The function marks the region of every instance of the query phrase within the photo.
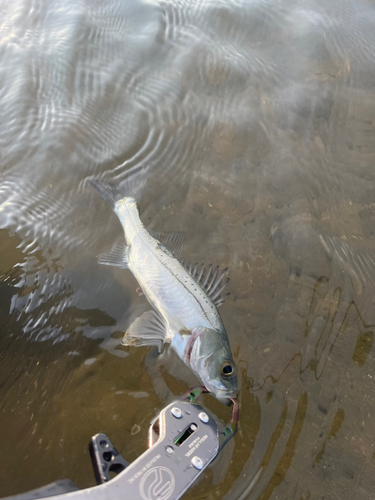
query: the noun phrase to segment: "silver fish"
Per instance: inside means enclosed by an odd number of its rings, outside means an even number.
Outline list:
[[[145,228],[140,219],[135,197],[139,196],[146,182],[146,169],[138,167],[129,171],[125,179],[118,185],[105,183],[99,180],[89,180],[99,193],[112,207],[124,229],[126,244],[115,246],[109,252],[99,255],[99,263],[130,269],[138,282],[143,293],[153,308],[134,320],[125,335],[123,344],[136,346],[157,345],[160,353],[165,343],[170,343],[172,348],[201,381],[206,388],[218,398],[233,398],[237,396],[237,382],[236,367],[232,355],[226,331],[216,306],[221,304],[225,299],[221,293],[226,284],[217,270],[213,272],[211,267],[186,266],[181,262],[184,237],[184,233],[158,233],[153,236]]]

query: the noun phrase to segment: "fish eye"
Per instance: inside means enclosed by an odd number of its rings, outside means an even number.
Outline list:
[[[228,377],[234,374],[235,373],[235,369],[233,365],[229,362],[224,362],[221,369],[222,375]]]

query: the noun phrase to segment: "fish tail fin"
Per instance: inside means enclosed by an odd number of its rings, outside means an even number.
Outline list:
[[[98,192],[101,197],[110,204],[113,209],[117,201],[127,197],[131,197],[137,200],[141,195],[147,181],[150,167],[138,166],[132,168],[126,172],[124,179],[117,184],[115,183],[110,183],[97,179],[90,179],[89,182]]]

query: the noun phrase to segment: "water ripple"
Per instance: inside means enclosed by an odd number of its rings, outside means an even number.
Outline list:
[[[370,471],[372,451],[359,433],[371,425],[374,327],[373,287],[375,279],[373,82],[374,78],[374,16],[372,4],[342,0],[291,3],[283,0],[153,0],[125,2],[121,0],[17,0],[0,4],[0,100],[2,116],[0,131],[0,225],[3,244],[0,279],[3,316],[0,356],[7,403],[12,419],[1,423],[18,443],[15,465],[7,459],[4,472],[13,488],[19,485],[18,460],[36,450],[53,450],[58,473],[78,475],[75,465],[67,459],[59,438],[83,436],[75,408],[88,398],[99,412],[97,422],[118,434],[118,443],[133,429],[141,412],[146,423],[160,403],[187,390],[194,376],[170,353],[156,360],[143,350],[123,351],[118,344],[131,319],[147,306],[129,272],[98,266],[96,257],[122,235],[116,216],[87,184],[92,177],[119,183],[133,166],[152,166],[144,197],[142,221],[159,230],[185,230],[189,234],[185,251],[188,259],[230,264],[234,297],[222,312],[240,368],[242,414],[239,432],[222,461],[187,498],[214,494],[221,498],[321,498],[345,483],[345,475]],[[132,415],[124,406],[124,426],[108,419],[108,408],[117,405],[124,384],[135,394],[155,395]],[[135,449],[144,449],[143,432],[133,433]],[[101,347],[116,356],[100,358]],[[26,477],[38,478],[38,470],[27,470]],[[367,463],[352,458],[365,453]],[[69,428],[64,435],[60,429],[62,421]],[[370,429],[367,441],[371,443],[374,431]],[[224,412],[219,403],[214,414]]]

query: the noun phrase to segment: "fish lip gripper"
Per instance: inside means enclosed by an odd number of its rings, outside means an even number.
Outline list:
[[[149,431],[149,447],[140,457],[130,464],[122,457],[105,434],[98,434],[93,437],[89,446],[95,474],[98,485],[90,488],[80,490],[69,480],[58,481],[36,490],[9,497],[3,500],[33,500],[39,498],[52,498],[62,500],[178,500],[219,453],[219,429],[215,420],[202,406],[179,400],[166,406],[151,424]],[[118,474],[111,479],[111,474]]]

